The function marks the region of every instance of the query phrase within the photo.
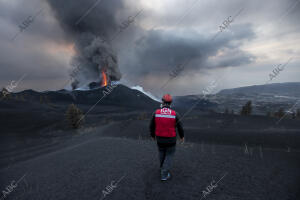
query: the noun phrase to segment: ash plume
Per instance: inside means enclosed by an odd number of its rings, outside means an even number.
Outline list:
[[[78,53],[73,57],[72,62],[73,66],[82,66],[78,72],[79,73],[75,73],[74,80],[72,84],[73,89],[78,88],[76,87],[82,83],[85,84],[93,81],[98,83],[102,78],[102,71],[106,71],[105,72],[110,82],[111,81],[116,81],[120,80],[121,76],[120,71],[118,67],[117,55],[113,50],[108,43],[105,42],[100,38],[90,34],[80,34],[79,41],[76,45],[76,50]],[[81,41],[89,41],[88,45]],[[74,68],[76,71],[76,67]]]
[[[118,23],[115,18],[117,12],[124,7],[121,0],[105,1],[103,0],[88,13],[85,12],[96,2],[91,0],[79,0],[75,1],[69,0],[62,1],[58,0],[48,0],[48,3],[52,9],[56,18],[66,34],[66,38],[69,42],[73,42],[76,54],[71,61],[73,68],[72,76],[73,80],[72,87],[74,89],[78,87],[86,85],[92,81],[101,82],[103,69],[105,71],[107,76],[110,81],[117,81],[121,79],[121,74],[118,65],[116,53],[113,50],[109,42],[109,36],[116,32],[118,27]],[[80,23],[76,23],[81,17],[82,19]],[[79,66],[81,70],[77,70]],[[83,19],[82,16],[86,16]]]

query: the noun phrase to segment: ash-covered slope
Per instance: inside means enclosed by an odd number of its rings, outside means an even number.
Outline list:
[[[120,84],[121,85],[100,88],[96,89],[88,90],[77,90],[71,91],[65,90],[42,92],[38,92],[31,90],[26,90],[18,93],[12,94],[12,99],[15,97],[18,98],[18,96],[23,98],[31,102],[36,102],[40,103],[41,101],[45,102],[49,102],[60,105],[63,104],[72,104],[70,103],[89,105],[93,105],[101,100],[101,105],[111,105],[131,107],[141,108],[142,107],[146,108],[155,107],[159,106],[159,103],[155,101],[143,93],[137,90],[131,89],[125,86]],[[10,103],[14,103],[13,101]]]
[[[85,124],[97,123],[104,119],[108,119],[112,120],[116,118],[120,119],[127,118],[122,114],[139,112],[148,110],[152,112],[154,109],[159,107],[160,104],[138,90],[131,89],[123,85],[117,85],[116,87],[112,88],[105,87],[91,90],[79,91],[81,90],[70,91],[64,90],[43,92],[39,92],[31,90],[27,90],[20,92],[10,94],[0,100],[0,126],[3,128],[0,135],[19,132],[23,133],[33,133],[47,127],[57,126],[60,127],[64,127],[66,117],[65,114],[69,105],[73,103],[79,107],[84,113],[89,113],[85,115]]]
[[[161,183],[160,178],[156,143],[152,141],[102,137],[83,134],[75,139],[56,145],[51,143],[52,152],[37,157],[23,162],[18,162],[0,170],[0,187],[5,188],[11,181],[26,175],[25,179],[18,183],[18,187],[9,195],[10,199],[54,199],[75,200],[98,199],[121,200],[125,199],[138,200],[159,200],[170,199],[174,200],[191,199],[205,199],[203,191],[216,180],[218,184],[207,199],[216,199],[220,200],[237,199],[241,200],[266,199],[279,200],[288,199],[299,200],[299,154],[292,149],[292,153],[263,147],[248,147],[250,153],[246,154],[244,145],[234,146],[228,146],[202,143],[201,145],[193,143],[179,144],[178,143],[172,169],[172,179],[166,183]],[[117,186],[107,196],[103,196],[112,182],[118,182]],[[99,135],[102,131],[96,130],[93,135]],[[39,146],[36,151],[47,147]],[[33,152],[27,150],[25,156]],[[1,156],[8,156],[7,153]]]

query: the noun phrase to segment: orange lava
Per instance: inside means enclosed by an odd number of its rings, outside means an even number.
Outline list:
[[[102,81],[101,86],[103,87],[107,86],[107,78],[106,71],[104,70],[102,70]]]

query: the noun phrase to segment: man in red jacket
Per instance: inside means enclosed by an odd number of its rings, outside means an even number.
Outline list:
[[[160,163],[161,173],[161,180],[164,181],[168,180],[171,177],[170,170],[176,147],[176,128],[177,128],[182,144],[184,141],[184,133],[182,125],[178,114],[174,110],[170,109],[172,101],[172,97],[169,93],[163,96],[161,109],[157,109],[153,115],[150,125],[150,130],[152,138],[157,140],[157,144],[158,146]]]

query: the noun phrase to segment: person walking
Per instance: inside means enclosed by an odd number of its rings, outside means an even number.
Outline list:
[[[170,94],[165,94],[162,98],[162,102],[161,109],[157,109],[154,113],[151,120],[150,125],[150,131],[152,139],[157,141],[159,156],[160,165],[161,181],[165,181],[171,178],[170,170],[172,165],[172,163],[176,148],[176,128],[177,128],[181,142],[184,143],[184,131],[178,113],[171,109],[172,97]]]

